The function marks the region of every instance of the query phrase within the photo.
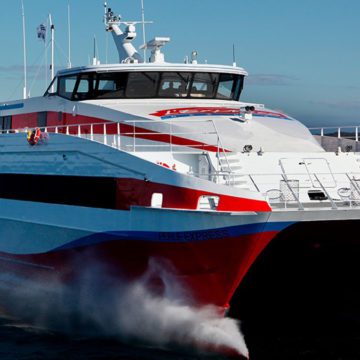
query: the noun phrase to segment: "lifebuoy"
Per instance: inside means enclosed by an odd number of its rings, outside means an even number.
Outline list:
[[[166,168],[169,168],[170,170],[170,166],[166,163],[162,162],[157,162],[157,164],[162,166]]]
[[[27,140],[30,145],[36,145],[38,142],[41,136],[41,132],[40,128],[36,128],[32,130],[29,130],[27,133]]]
[[[166,168],[171,169],[174,171],[176,171],[177,170],[175,162],[172,166],[171,168],[167,163],[161,162],[158,161],[157,164]]]

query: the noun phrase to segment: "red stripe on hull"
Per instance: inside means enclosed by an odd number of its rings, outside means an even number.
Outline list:
[[[217,107],[190,107],[188,108],[176,108],[161,110],[151,114],[150,115],[158,117],[166,117],[182,115],[197,115],[201,114],[206,115],[231,115],[235,116],[240,114],[240,108]]]
[[[61,281],[70,282],[84,271],[95,269],[97,264],[105,264],[108,271],[116,278],[132,281],[140,278],[147,272],[150,259],[156,259],[171,264],[172,274],[182,286],[191,296],[195,304],[200,305],[212,304],[223,308],[227,306],[236,289],[257,257],[277,233],[276,231],[257,234],[245,235],[239,237],[213,240],[191,243],[168,243],[137,241],[114,241],[93,246],[36,255],[13,255],[3,254],[0,260],[0,268],[2,272],[9,272],[44,279],[48,281],[55,275],[60,277]],[[158,285],[161,276],[157,275],[153,279]],[[4,261],[4,257],[12,259],[16,262]],[[38,268],[34,266],[35,264],[43,266]],[[55,268],[51,271],[45,267]]]
[[[266,212],[271,211],[269,204],[265,201],[256,200],[208,192],[204,190],[199,190],[147,181],[128,178],[117,179],[117,208],[127,210],[133,205],[140,206],[151,206],[151,198],[154,193],[163,193],[163,208],[184,209],[197,210],[199,200],[201,195],[219,196],[219,203],[217,209],[219,211],[249,211]]]

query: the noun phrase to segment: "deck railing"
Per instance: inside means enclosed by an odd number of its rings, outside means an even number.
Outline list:
[[[342,126],[340,127],[310,127],[309,129],[312,134],[324,148],[325,150],[330,151],[340,151],[351,152],[349,151],[360,152],[359,132],[360,126]]]
[[[343,138],[352,140],[359,141],[359,130],[360,126],[341,126],[339,127],[311,127],[309,128],[310,132],[314,135],[321,136],[321,137],[326,136],[336,137],[339,139]]]
[[[287,173],[269,173],[247,174],[249,184],[252,185],[252,190],[255,190],[265,195],[273,208],[295,207],[301,210],[320,206],[329,207],[335,210],[339,208],[360,207],[360,173],[353,172],[349,173],[309,173],[295,173],[291,174]],[[319,201],[310,200],[308,190],[319,190],[318,195],[322,193],[324,196],[323,200]]]
[[[127,120],[119,122],[107,122],[76,124],[55,125],[40,127],[43,134],[63,134],[90,140],[128,152],[151,151],[167,151],[171,153],[188,153],[192,152],[201,153],[209,151],[216,152],[218,159],[214,176],[219,177],[227,176],[229,180],[232,175],[231,167],[227,157],[228,150],[224,148],[220,135],[213,120],[192,120],[173,119],[167,123],[162,120]],[[0,133],[25,133],[35,128],[18,128],[16,129],[0,130]],[[226,167],[220,160],[221,155]],[[189,126],[189,124],[194,125],[199,126]]]

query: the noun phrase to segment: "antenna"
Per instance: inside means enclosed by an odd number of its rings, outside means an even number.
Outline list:
[[[70,0],[68,0],[68,68],[71,68],[71,21],[70,4]]]
[[[233,66],[236,67],[237,66],[236,61],[235,48],[235,44],[233,44]]]
[[[96,37],[94,33],[93,47],[94,46],[93,50],[93,54],[92,65],[94,65],[94,66],[99,64],[100,63],[98,59],[97,58],[97,48]]]
[[[49,82],[48,75],[48,50],[47,37],[47,33],[49,26],[49,20],[47,17],[46,22],[46,37],[44,42],[45,60],[45,88],[47,88]]]
[[[107,65],[108,61],[108,33],[106,30],[105,35],[105,62]],[[104,22],[106,25],[107,13],[107,3],[108,2],[104,1]]]
[[[143,44],[146,44],[146,40],[145,25],[145,13],[144,4],[144,0],[141,0],[141,7],[142,21],[143,39]],[[144,48],[143,51],[144,55],[143,58],[145,63],[147,62],[146,57],[146,48]]]
[[[93,54],[93,58],[96,59],[96,37],[94,33],[94,45]]]
[[[105,0],[104,7],[106,12],[104,18],[105,29],[107,32],[111,32],[117,48],[119,56],[119,63],[130,62],[144,62],[141,56],[132,44],[132,41],[137,37],[135,24],[153,23],[146,21],[122,21],[121,16],[119,15],[115,15],[111,8],[107,8],[107,4]],[[145,50],[147,45],[143,44],[141,48]],[[124,30],[121,29],[121,24],[126,26]],[[144,17],[144,10],[143,15]],[[143,6],[143,0],[142,3]]]
[[[108,2],[104,1],[104,21],[106,24],[107,9],[107,3]]]
[[[23,98],[25,99],[28,97],[27,92],[27,66],[26,47],[26,38],[25,19],[25,14],[23,0],[21,0],[22,12],[22,17],[23,37],[23,47],[24,67],[24,79]]]

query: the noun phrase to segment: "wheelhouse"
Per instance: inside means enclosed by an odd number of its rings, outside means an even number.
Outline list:
[[[224,73],[211,71],[146,71],[94,71],[81,71],[69,74],[65,73],[61,73],[56,76],[46,92],[44,96],[57,95],[72,101],[104,99],[130,99],[153,98],[176,98],[199,99],[214,99],[235,101],[239,101],[243,86],[245,74],[237,73]]]

